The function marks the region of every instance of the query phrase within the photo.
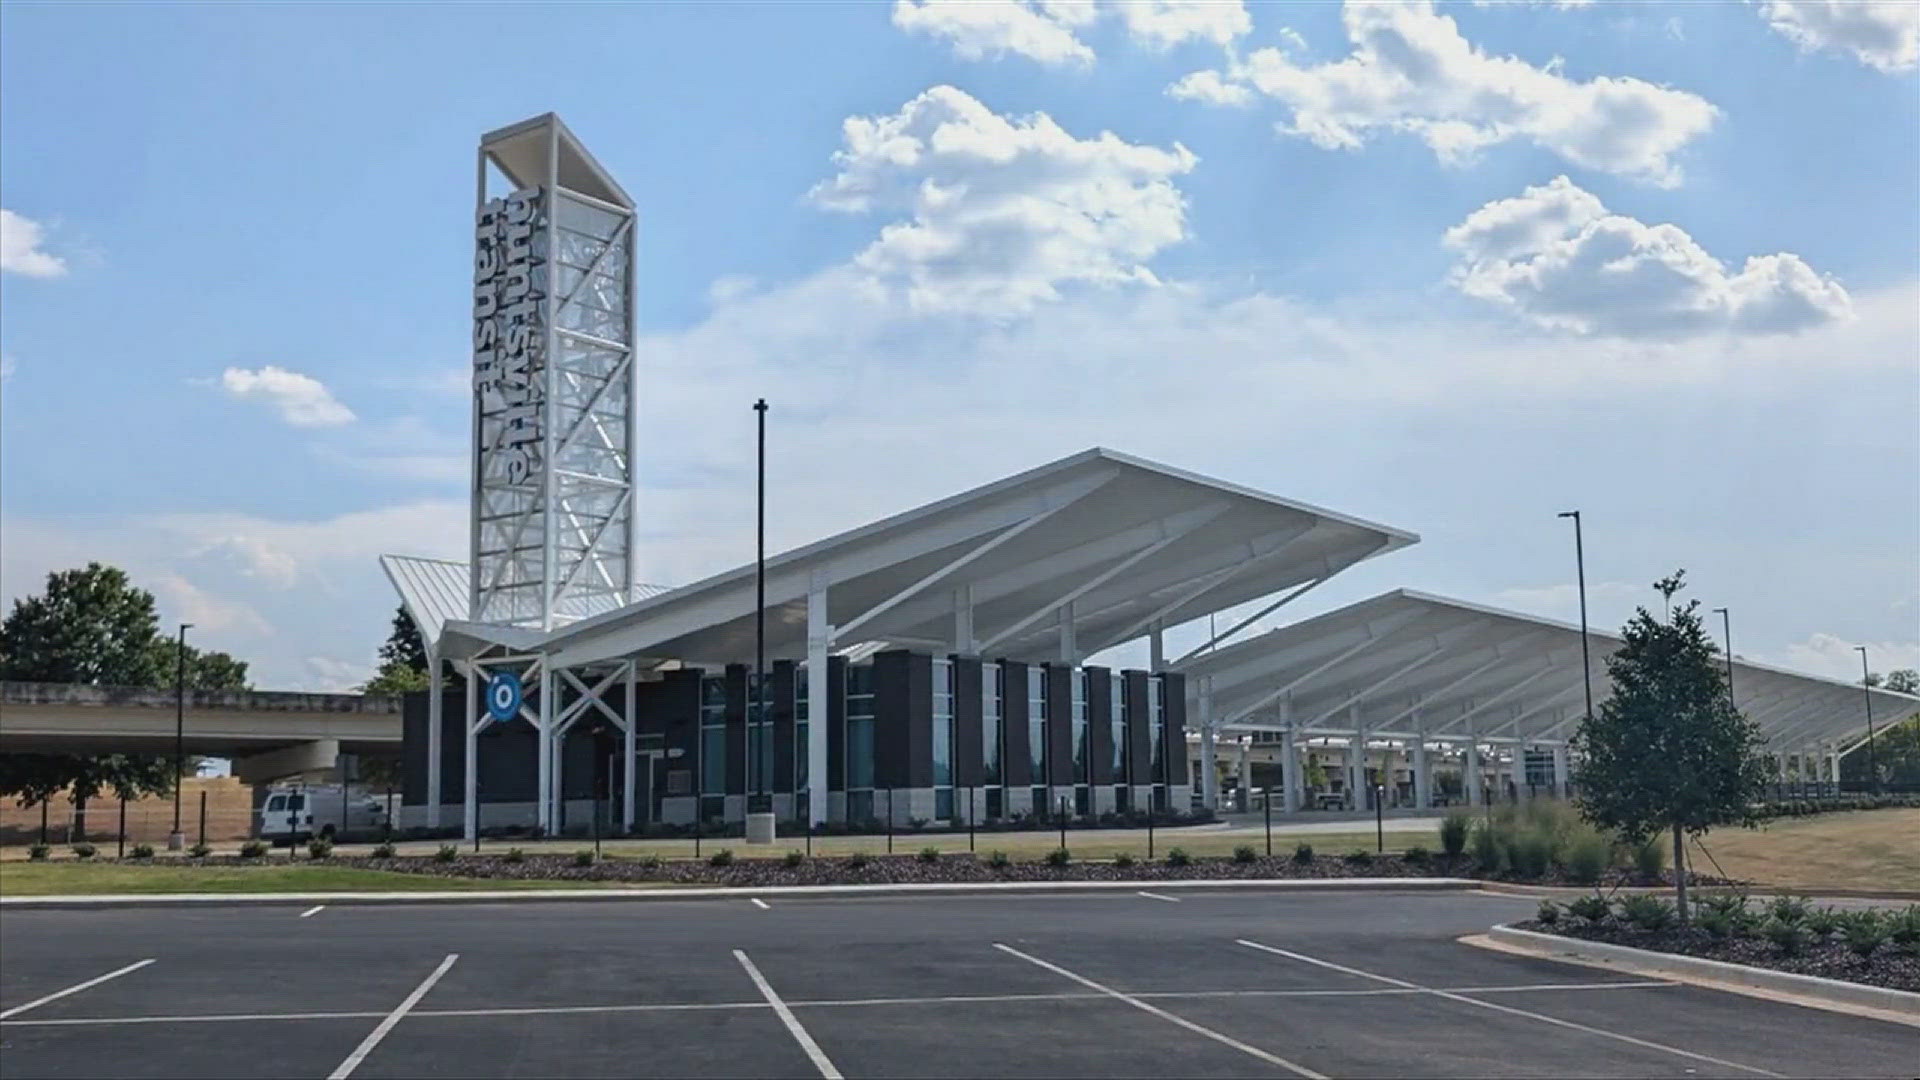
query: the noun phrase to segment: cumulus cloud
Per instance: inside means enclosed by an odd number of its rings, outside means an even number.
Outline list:
[[[1867,644],[1870,669],[1881,674],[1900,669],[1920,669],[1920,641],[1856,642],[1833,634],[1821,632],[1787,646],[1781,653],[1763,658],[1768,662],[1815,675],[1855,682],[1860,679],[1860,655],[1855,649],[1860,644]]]
[[[1761,5],[1760,14],[1773,29],[1806,51],[1832,51],[1852,54],[1860,62],[1887,73],[1910,71],[1920,64],[1920,6],[1909,0],[1771,0]]]
[[[194,557],[216,556],[245,575],[282,590],[310,580],[324,580],[329,564],[345,561],[363,561],[370,567],[379,554],[399,552],[437,557],[462,557],[468,542],[468,511],[464,502],[436,499],[349,512],[315,520],[274,519],[235,511],[157,515],[145,524],[175,538]]]
[[[1651,225],[1607,211],[1599,199],[1562,176],[1513,198],[1487,203],[1445,234],[1444,243],[1462,255],[1452,279],[1464,294],[1503,305],[1543,326],[1585,334],[1670,338],[1718,330],[1747,334],[1788,332],[1846,319],[1851,313],[1851,297],[1835,280],[1818,274],[1795,254],[1752,256],[1734,273],[1679,228],[1670,224]]]
[[[1172,179],[1193,169],[1197,157],[1177,143],[1171,150],[1127,143],[1108,131],[1087,140],[1074,137],[1044,114],[1004,118],[960,90],[943,85],[924,92],[892,115],[848,118],[843,125],[844,148],[833,155],[839,174],[815,186],[809,196],[823,207],[845,212],[905,215],[882,228],[879,238],[856,257],[855,266],[874,288],[903,292],[917,311],[958,311],[994,315],[1020,313],[1059,295],[1059,286],[1071,283],[1103,285],[1156,281],[1144,262],[1187,235],[1185,200]]]
[[[1718,110],[1700,96],[1629,77],[1601,76],[1582,82],[1563,75],[1557,61],[1540,68],[1514,57],[1491,56],[1463,37],[1453,19],[1437,12],[1427,0],[1398,3],[1348,2],[1342,16],[1353,50],[1345,59],[1325,64],[1301,63],[1282,48],[1261,48],[1209,80],[1190,75],[1170,89],[1175,95],[1228,105],[1236,102],[1215,86],[1242,86],[1283,104],[1292,114],[1276,128],[1327,149],[1355,149],[1380,133],[1408,133],[1420,138],[1446,163],[1463,163],[1484,147],[1524,139],[1580,166],[1672,186],[1682,177],[1674,154],[1711,127]]]
[[[1251,20],[1241,0],[1105,0],[1097,5],[1091,0],[897,0],[892,13],[893,25],[902,30],[946,39],[961,59],[981,60],[1019,54],[1044,65],[1092,65],[1096,54],[1076,33],[1107,15],[1117,18],[1135,43],[1162,50],[1196,40],[1224,47],[1251,30]]]
[[[264,403],[275,408],[286,422],[298,427],[327,427],[347,424],[355,419],[353,412],[337,400],[323,384],[310,376],[268,365],[256,370],[229,368],[222,373],[222,385],[228,394],[238,399]]]
[[[44,250],[45,230],[41,224],[8,209],[0,209],[0,272],[43,278],[63,276],[68,270],[65,260]]]
[[[266,636],[273,633],[273,628],[255,608],[246,602],[216,596],[203,589],[180,573],[168,571],[149,579],[164,609],[171,616],[167,621],[182,621],[190,623],[199,631],[251,636]]]

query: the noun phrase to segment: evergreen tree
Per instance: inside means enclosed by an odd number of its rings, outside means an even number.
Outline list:
[[[1675,608],[1672,597],[1683,587],[1683,571],[1656,583],[1670,614],[1664,623],[1641,607],[1622,630],[1623,646],[1607,662],[1613,692],[1594,715],[1584,718],[1574,740],[1580,812],[1597,827],[1616,830],[1629,842],[1638,845],[1664,832],[1671,832],[1679,916],[1688,918],[1683,836],[1703,834],[1719,824],[1755,825],[1754,804],[1764,790],[1766,775],[1758,726],[1734,707],[1726,682],[1724,665],[1698,614],[1697,601]]]

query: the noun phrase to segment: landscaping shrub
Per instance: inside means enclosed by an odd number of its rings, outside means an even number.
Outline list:
[[[151,844],[145,843],[137,843],[130,850],[131,857],[137,859],[150,859],[154,857],[155,853],[155,849]]]
[[[1472,817],[1462,812],[1451,812],[1442,818],[1439,828],[1440,841],[1444,852],[1448,857],[1457,857],[1465,852],[1472,824]]]
[[[1890,942],[1902,951],[1912,954],[1920,950],[1920,904],[1914,904],[1897,914],[1891,914],[1888,919],[1888,937]]]
[[[307,851],[310,858],[316,860],[328,858],[332,854],[333,844],[331,840],[316,837],[307,843]]]
[[[989,852],[987,856],[987,866],[997,870],[1005,869],[1011,865],[1011,860],[1005,851],[995,849]]]
[[[1234,862],[1240,864],[1249,864],[1255,862],[1258,856],[1255,848],[1250,845],[1240,845],[1235,847],[1231,857]]]
[[[1768,906],[1768,913],[1774,919],[1785,924],[1798,925],[1804,921],[1810,909],[1810,900],[1805,897],[1778,896],[1772,899]]]
[[[1558,922],[1561,908],[1552,901],[1543,899],[1539,902],[1537,919],[1542,923],[1551,926]]]
[[[868,856],[862,852],[856,852],[847,857],[847,865],[853,869],[860,869],[866,867],[870,861]]]
[[[1373,853],[1360,849],[1355,849],[1344,855],[1344,860],[1347,864],[1355,866],[1366,866],[1370,864],[1374,857]]]
[[[708,864],[713,867],[727,867],[733,865],[735,856],[731,849],[723,848],[711,854],[708,859]]]
[[[1504,861],[1504,851],[1492,822],[1481,822],[1471,831],[1470,844],[1472,858],[1481,872],[1489,874],[1497,874],[1502,870]]]
[[[1666,866],[1667,853],[1661,837],[1655,836],[1633,850],[1633,861],[1636,874],[1642,881],[1657,881],[1661,876]]]
[[[241,859],[255,859],[263,857],[268,853],[268,845],[263,841],[255,839],[243,842],[238,853]]]
[[[517,847],[513,847],[508,850],[503,857],[503,861],[510,864],[517,864],[524,863],[526,856],[523,850]]]
[[[188,849],[188,853],[191,857],[198,858],[204,858],[211,854],[212,847],[204,842],[197,842]]]
[[[1135,864],[1135,859],[1131,854],[1123,852],[1116,855],[1113,861],[1113,866],[1119,869],[1131,869]]]
[[[1562,861],[1569,880],[1577,884],[1587,885],[1599,882],[1611,862],[1612,846],[1606,837],[1596,832],[1588,831],[1570,838]]]
[[[37,861],[43,861],[47,859],[50,853],[50,847],[43,843],[35,843],[29,847],[29,851],[28,856],[30,860]]]
[[[797,868],[803,865],[805,860],[804,854],[799,851],[788,851],[784,858],[784,865],[788,868]]]
[[[1715,909],[1707,909],[1700,912],[1696,920],[1698,925],[1717,941],[1722,941],[1732,936],[1734,932],[1733,918],[1726,911]]]
[[[1764,927],[1764,936],[1778,948],[1784,956],[1797,956],[1803,949],[1806,942],[1807,933],[1803,925],[1796,921],[1784,921],[1778,918],[1773,918]]]
[[[379,843],[372,850],[370,855],[374,858],[384,859],[396,857],[396,846],[391,841]]]
[[[97,853],[97,848],[91,843],[83,841],[72,845],[71,850],[76,857],[83,860],[93,858]]]
[[[940,852],[937,847],[929,846],[921,849],[918,853],[917,857],[920,862],[925,863],[937,863],[940,858]]]
[[[1803,924],[1816,943],[1823,941],[1839,929],[1840,919],[1838,913],[1831,906],[1808,910]]]
[[[1071,859],[1069,851],[1065,848],[1057,848],[1048,852],[1044,858],[1047,865],[1055,867],[1064,867],[1070,864]]]
[[[593,851],[585,849],[575,851],[572,857],[572,865],[576,867],[589,867],[595,865],[596,859]]]
[[[1666,929],[1672,922],[1676,914],[1674,905],[1663,898],[1648,894],[1635,894],[1624,897],[1620,902],[1621,914],[1628,921],[1643,930],[1654,932]]]
[[[634,860],[635,865],[641,869],[651,871],[660,869],[663,865],[663,861],[658,855],[643,855]]]
[[[1171,867],[1189,867],[1192,863],[1192,857],[1183,849],[1179,847],[1170,848],[1165,859],[1167,865]]]
[[[1311,863],[1315,856],[1314,850],[1310,844],[1302,843],[1296,846],[1292,858],[1294,863],[1303,865]]]
[[[454,845],[448,844],[439,846],[434,857],[437,862],[446,863],[454,861],[459,853]]]
[[[1604,920],[1610,912],[1611,906],[1607,898],[1596,893],[1578,898],[1568,903],[1567,908],[1568,912],[1592,924],[1596,924]]]
[[[1526,828],[1511,837],[1506,844],[1506,862],[1513,873],[1523,878],[1536,879],[1544,877],[1553,863],[1554,851],[1554,840],[1552,836],[1534,828]]]
[[[1888,940],[1888,929],[1883,923],[1879,912],[1870,909],[1853,912],[1842,917],[1840,923],[1841,936],[1847,947],[1861,958],[1868,958]]]
[[[1407,847],[1403,854],[1404,860],[1413,865],[1424,865],[1430,861],[1432,855],[1425,846],[1417,845]]]

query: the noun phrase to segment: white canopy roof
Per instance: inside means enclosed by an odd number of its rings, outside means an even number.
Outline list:
[[[1480,741],[1556,745],[1569,739],[1584,709],[1580,630],[1564,623],[1403,589],[1390,592],[1193,658],[1179,666],[1189,675],[1190,714],[1237,730],[1281,730],[1290,720],[1297,732],[1349,735],[1363,727],[1370,736],[1412,737],[1418,723],[1429,740],[1464,740],[1470,731]],[[1792,752],[1824,742],[1848,746],[1866,730],[1865,696],[1860,686],[1735,659],[1733,687],[1736,704],[1759,723],[1772,748]],[[1596,708],[1610,690],[1604,660],[1623,644],[1613,634],[1589,633]],[[1899,720],[1920,709],[1920,698],[1876,689],[1872,703],[1877,721]]]
[[[1288,589],[1266,611],[1362,559],[1415,543],[1415,535],[1107,450],[1097,448],[767,559],[767,655],[798,658],[805,654],[809,587],[823,588],[837,646],[865,643],[970,651],[994,657],[1074,660],[1147,634],[1156,623],[1167,627]],[[754,648],[755,568],[752,564],[561,627],[539,639],[449,617],[442,649],[449,657],[493,643],[542,650],[561,668],[628,656],[706,664],[751,660]]]

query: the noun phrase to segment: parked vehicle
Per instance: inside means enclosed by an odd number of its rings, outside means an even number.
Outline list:
[[[386,801],[351,786],[344,793],[340,785],[300,785],[272,788],[257,813],[256,832],[263,839],[284,840],[291,836],[295,842],[318,837],[331,839],[339,833],[376,831],[389,823]]]

